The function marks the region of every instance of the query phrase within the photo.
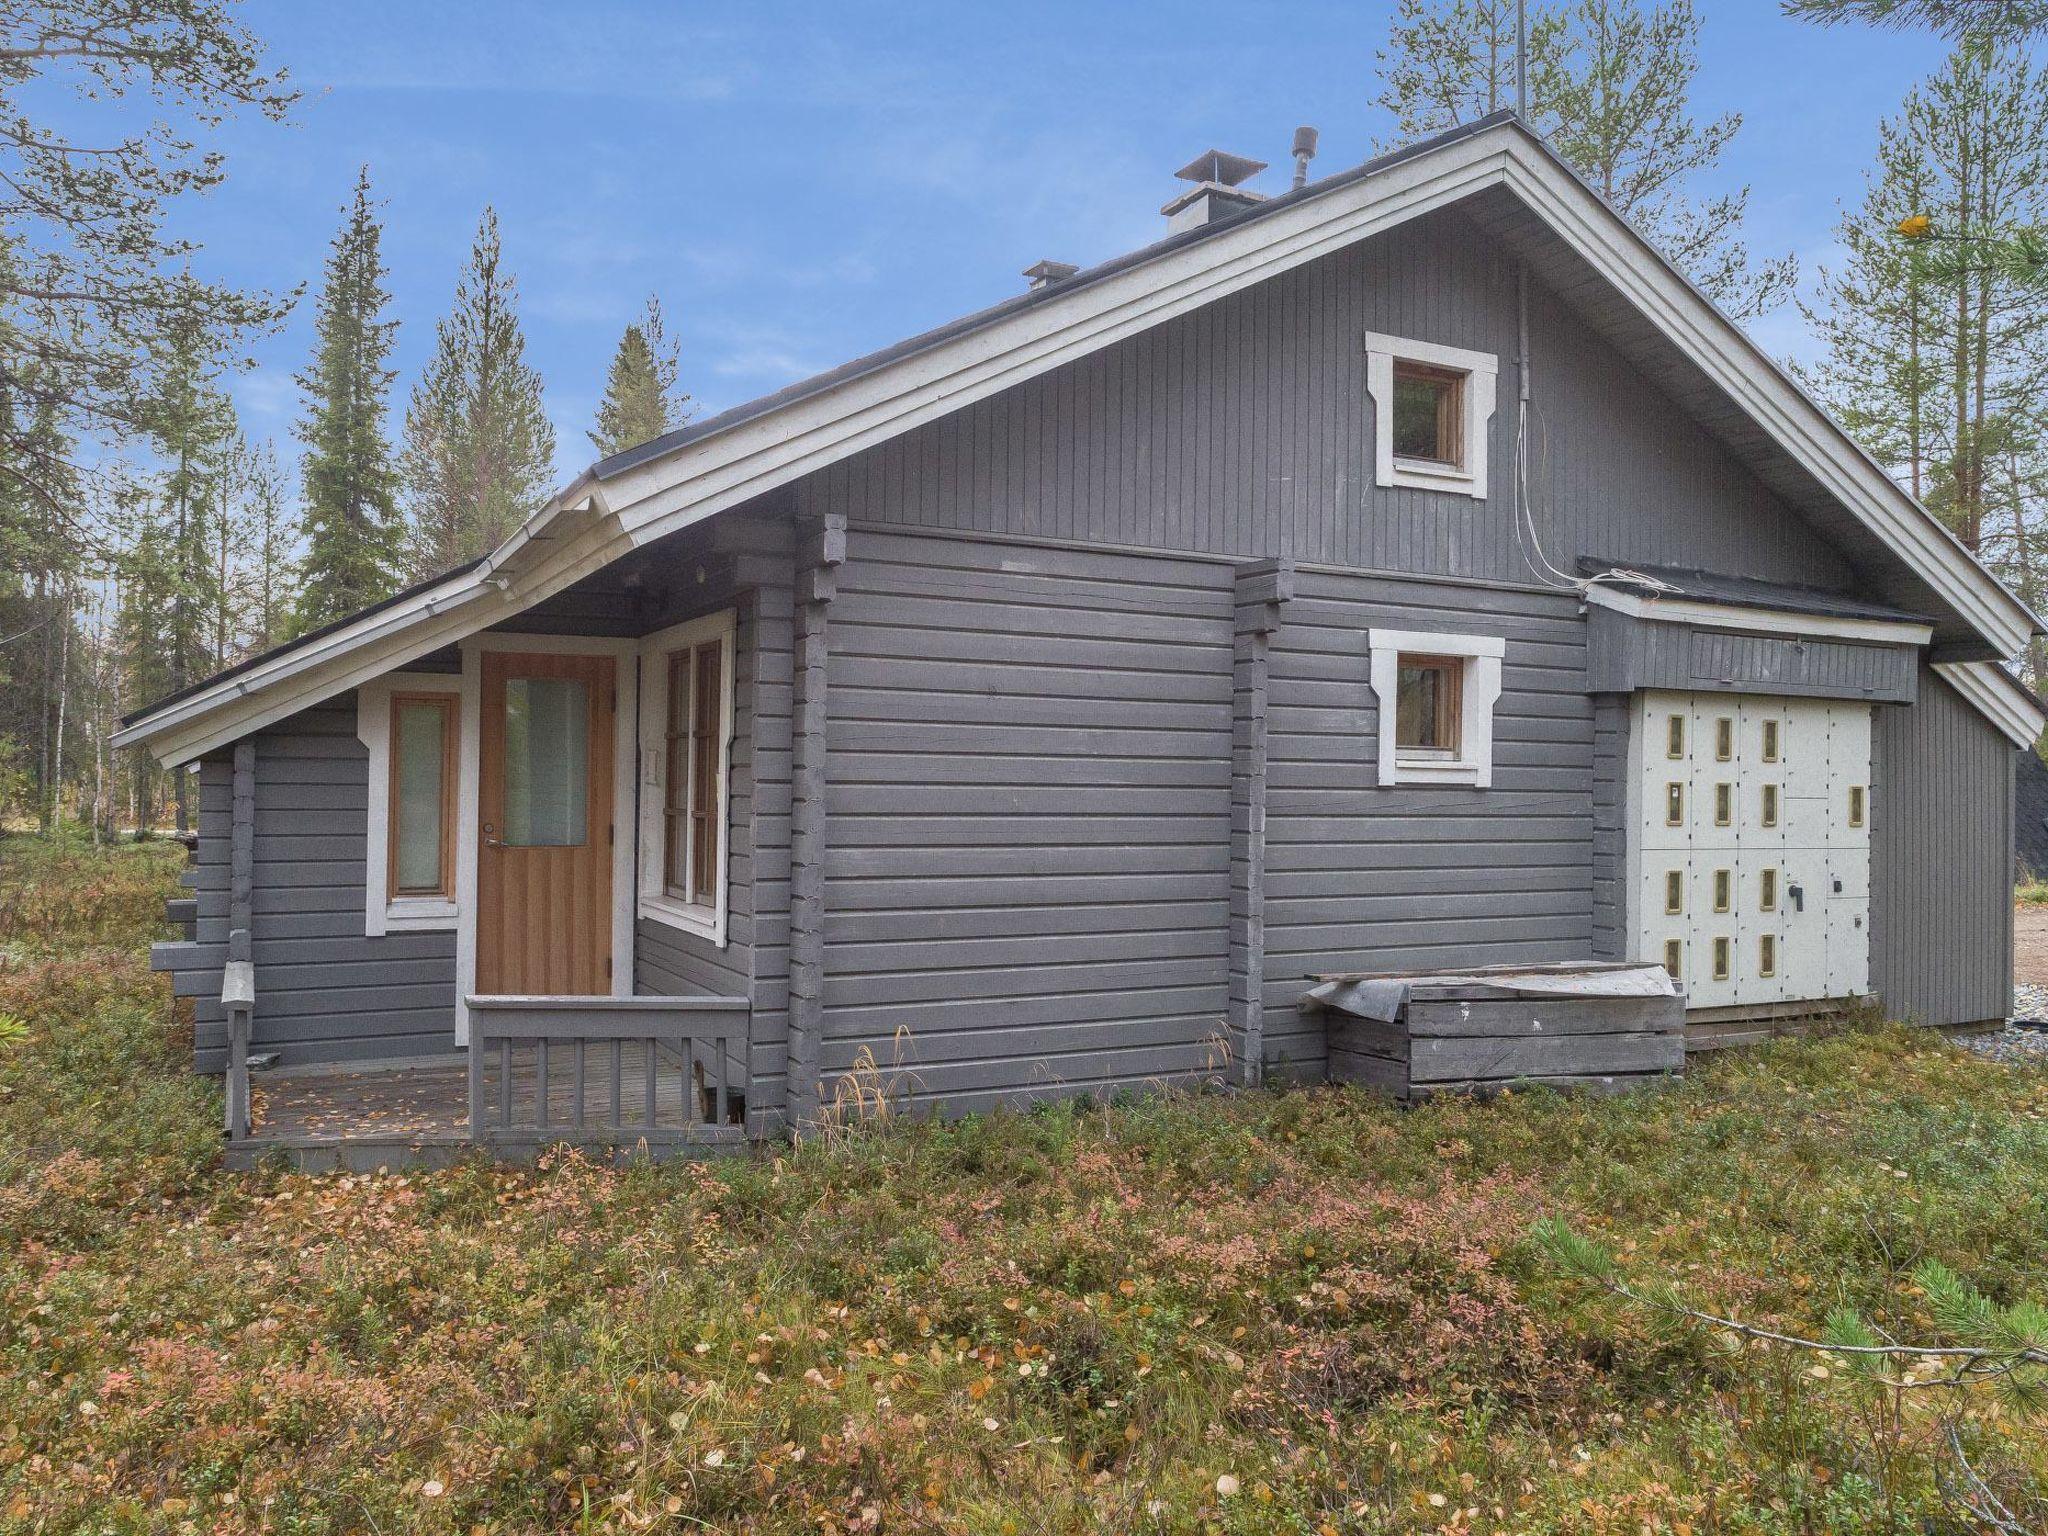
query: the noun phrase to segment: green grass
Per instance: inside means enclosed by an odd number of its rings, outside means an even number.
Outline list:
[[[1906,1531],[1962,1529],[1941,1499],[1927,1424],[1888,1444],[1853,1390],[1786,1352],[1728,1353],[1595,1300],[1545,1262],[1529,1229],[1554,1214],[1615,1250],[1627,1269],[1742,1317],[1810,1331],[1843,1300],[1907,1335],[1927,1330],[1911,1271],[1937,1257],[2001,1300],[2041,1294],[2048,1215],[2048,1074],[1989,1065],[1927,1036],[1875,1027],[1703,1062],[1677,1090],[1604,1102],[1535,1094],[1401,1112],[1347,1090],[1157,1099],[879,1130],[697,1166],[603,1170],[566,1157],[537,1172],[480,1165],[402,1177],[227,1176],[216,1168],[217,1093],[181,1072],[184,1037],[141,956],[174,865],[152,850],[52,855],[0,844],[0,1009],[24,1026],[0,1046],[0,1531],[523,1531],[560,1528],[819,1532]],[[2048,1468],[2042,1436],[1993,1420],[1977,1459],[2012,1497],[2038,1496]]]

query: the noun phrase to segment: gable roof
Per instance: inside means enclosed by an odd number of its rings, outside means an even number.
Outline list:
[[[1503,192],[1613,287],[1643,324],[1668,340],[1771,450],[1794,461],[1813,495],[1840,509],[1865,545],[1908,573],[1984,655],[2014,655],[2040,627],[2033,615],[1766,356],[1512,114],[1495,114],[1006,301],[592,465],[485,560],[137,713],[116,736],[117,745],[146,744],[165,763],[182,762],[511,616],[639,547],[1088,353],[1436,209]]]

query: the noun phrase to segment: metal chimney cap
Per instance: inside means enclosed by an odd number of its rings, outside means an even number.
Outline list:
[[[1266,169],[1268,163],[1210,148],[1175,173],[1176,178],[1195,183],[1213,182],[1228,187],[1233,187]]]
[[[1031,289],[1036,290],[1065,280],[1075,275],[1079,269],[1075,264],[1048,259],[1042,259],[1024,270],[1022,274],[1029,280]]]

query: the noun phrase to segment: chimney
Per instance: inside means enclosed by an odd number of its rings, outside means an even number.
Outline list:
[[[1306,185],[1308,178],[1308,166],[1318,150],[1319,132],[1314,126],[1301,126],[1296,129],[1291,151],[1295,164],[1292,186],[1296,191]]]
[[[1177,178],[1192,184],[1160,210],[1167,216],[1171,233],[1199,227],[1239,213],[1265,199],[1264,195],[1239,185],[1266,168],[1266,163],[1211,149],[1175,173]]]
[[[1027,278],[1030,291],[1036,291],[1050,287],[1071,277],[1080,269],[1074,264],[1047,259],[1042,259],[1024,270],[1023,275]]]

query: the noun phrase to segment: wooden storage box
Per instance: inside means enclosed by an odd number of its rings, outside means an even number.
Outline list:
[[[1489,1092],[1521,1083],[1610,1092],[1637,1086],[1684,1070],[1684,999],[1682,995],[1630,995],[1596,990],[1604,981],[1594,981],[1583,991],[1571,991],[1578,974],[1610,981],[1619,967],[1594,964],[1576,967],[1502,967],[1447,973],[1323,978],[1308,999],[1327,1020],[1330,1079],[1368,1084],[1408,1101],[1445,1092]],[[1530,991],[1531,976],[1550,991]]]

